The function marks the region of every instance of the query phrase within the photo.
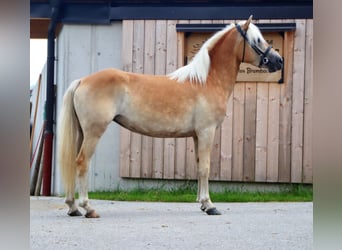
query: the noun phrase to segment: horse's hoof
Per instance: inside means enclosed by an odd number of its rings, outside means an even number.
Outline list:
[[[97,214],[94,210],[92,211],[91,211],[85,214],[85,217],[88,218],[99,218],[100,217],[99,214]]]
[[[74,210],[76,211],[68,212],[69,217],[70,216],[82,216],[82,213],[78,210]]]
[[[204,212],[205,212],[205,208],[206,207],[202,206],[199,208]]]
[[[220,213],[215,207],[211,208],[210,208],[206,210],[206,213],[209,215],[221,215],[221,211]]]

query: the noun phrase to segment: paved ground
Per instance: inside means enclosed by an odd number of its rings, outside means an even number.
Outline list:
[[[30,206],[31,215],[30,234],[30,248],[46,250],[51,249],[91,249],[95,250],[114,249],[226,249],[252,250],[261,249],[289,250],[294,249],[302,250],[312,249],[313,241],[313,203],[216,203],[217,208],[223,213],[219,216],[209,216],[199,210],[199,204],[195,203],[126,202],[92,200],[92,204],[102,217],[98,219],[87,219],[83,217],[70,217],[66,215],[67,209],[63,198],[51,197],[31,197]]]

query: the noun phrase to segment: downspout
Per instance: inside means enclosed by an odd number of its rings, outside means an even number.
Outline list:
[[[46,94],[45,117],[44,144],[43,169],[43,187],[42,194],[45,196],[51,196],[52,163],[53,141],[53,136],[54,134],[53,129],[54,119],[53,121],[54,105],[55,94],[54,91],[54,72],[55,50],[55,31],[58,20],[61,10],[62,0],[50,0],[51,12],[51,16],[50,23],[48,28],[47,65],[47,79]]]

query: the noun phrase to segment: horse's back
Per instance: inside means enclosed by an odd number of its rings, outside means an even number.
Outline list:
[[[81,79],[81,84],[84,86],[95,88],[101,88],[101,89],[105,88],[109,85],[111,85],[121,83],[126,83],[129,79],[127,72],[122,71],[122,70],[111,68],[107,69],[105,69],[92,74]]]

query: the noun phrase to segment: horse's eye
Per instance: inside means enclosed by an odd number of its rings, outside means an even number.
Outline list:
[[[259,37],[257,40],[258,45],[259,44],[260,44],[261,41]]]

